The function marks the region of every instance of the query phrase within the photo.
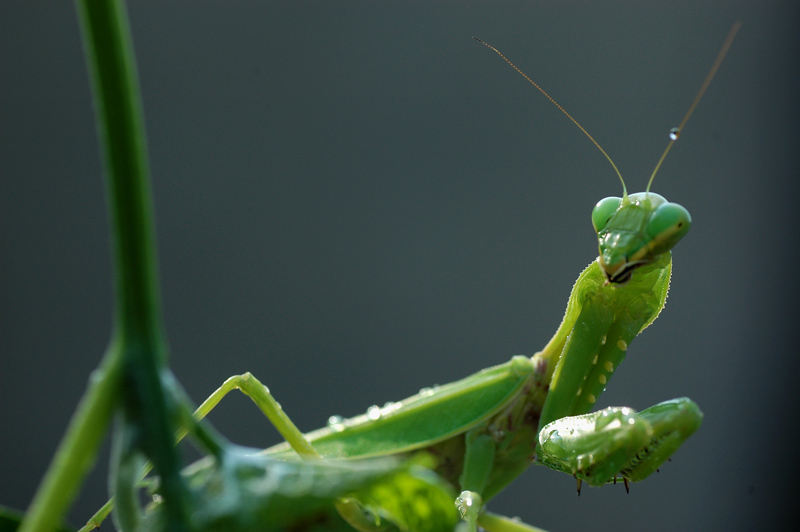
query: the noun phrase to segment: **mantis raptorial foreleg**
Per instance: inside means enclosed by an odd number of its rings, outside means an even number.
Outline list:
[[[633,481],[639,481],[645,478],[655,471],[679,448],[682,443],[698,429],[702,421],[703,415],[696,403],[685,397],[662,402],[639,412],[638,416],[649,423],[653,432],[653,440],[660,444],[639,453],[629,466],[621,471],[623,477]]]
[[[658,469],[699,426],[702,419],[702,414],[696,404],[687,398],[680,398],[660,403],[639,413],[625,407],[611,407],[585,415],[565,417],[544,426],[539,435],[540,459],[547,466],[573,475],[579,480],[596,486],[619,480],[626,482],[642,480]]]

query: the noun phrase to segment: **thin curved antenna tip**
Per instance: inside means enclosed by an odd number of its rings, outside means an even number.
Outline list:
[[[671,129],[669,134],[670,140],[665,150],[652,173],[645,192],[649,192],[655,176],[674,143],[679,137],[685,125],[692,114],[717,71],[731,46],[734,39],[738,31],[742,25],[742,21],[736,21],[731,28],[716,59],[706,77],[692,104],[681,122],[677,127]]]
[[[627,198],[627,188],[619,170],[613,161],[603,148],[599,144],[588,132],[588,131],[545,91],[535,82],[497,49],[483,40],[473,36],[472,38],[496,53],[498,55],[515,70],[537,89],[553,104],[571,120],[591,141],[601,152],[606,158],[612,166],[618,176],[623,187],[623,198]]]

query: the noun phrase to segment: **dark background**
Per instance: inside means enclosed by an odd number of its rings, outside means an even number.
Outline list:
[[[404,398],[425,386],[448,382],[543,346],[561,320],[571,283],[597,253],[589,213],[597,199],[620,193],[619,181],[603,157],[565,117],[491,52],[470,38],[477,35],[501,49],[583,124],[614,159],[634,192],[642,189],[667,141],[667,131],[681,120],[735,19],[745,23],[729,55],[656,180],[654,190],[690,209],[695,227],[676,250],[671,298],[660,320],[637,340],[598,405],[645,406],[686,394],[706,412],[702,429],[655,476],[625,492],[622,486],[588,489],[578,499],[572,477],[533,467],[489,505],[549,530],[776,530],[798,514],[795,498],[798,325],[797,243],[800,116],[798,105],[799,6],[796,2],[708,1],[650,3],[577,2],[133,2],[130,12],[144,99],[156,204],[163,299],[175,374],[198,402],[230,375],[250,370],[262,379],[304,431],[323,425],[331,414],[354,415],[377,403]],[[108,235],[98,146],[76,15],[70,2],[0,3],[0,503],[20,508],[27,506],[108,339],[112,304]],[[234,442],[262,447],[279,441],[276,433],[245,397],[232,395],[210,418]],[[104,453],[70,515],[80,524],[105,500],[107,457]]]

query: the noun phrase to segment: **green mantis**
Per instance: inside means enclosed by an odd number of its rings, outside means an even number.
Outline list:
[[[485,504],[534,462],[573,475],[578,481],[594,484],[639,482],[657,470],[701,425],[702,414],[696,404],[685,397],[666,401],[638,413],[627,407],[612,407],[588,414],[624,357],[633,339],[655,320],[665,304],[671,272],[671,250],[689,230],[692,220],[687,210],[650,191],[653,178],[708,85],[739,27],[735,25],[695,100],[679,127],[670,132],[671,140],[653,172],[645,192],[628,194],[623,180],[623,197],[608,197],[597,203],[591,217],[598,236],[599,256],[580,275],[573,288],[562,324],[544,348],[529,358],[522,356],[436,389],[427,389],[405,400],[371,408],[366,414],[349,419],[333,418],[327,427],[302,435],[262,384],[249,374],[231,378],[199,408],[205,414],[229,391],[238,388],[251,397],[288,441],[264,451],[264,455],[290,461],[299,456],[307,459],[346,460],[396,456],[412,457],[421,454],[435,458],[431,468],[460,492],[455,502],[470,531],[475,531],[478,525],[493,532],[535,529],[485,511]],[[342,516],[358,530],[379,530],[379,523],[363,517],[357,497],[340,500],[337,507]],[[586,131],[560,107],[607,157],[616,170],[614,163]],[[556,105],[539,86],[522,74]]]
[[[199,408],[201,418],[230,390],[240,388],[256,402],[288,442],[259,453],[230,444],[207,424],[190,420],[184,395],[166,366],[166,344],[159,318],[142,125],[138,110],[131,50],[125,46],[124,15],[118,3],[83,3],[83,13],[104,129],[118,264],[118,313],[113,342],[70,431],[24,527],[37,531],[51,528],[70,497],[64,493],[87,466],[112,414],[117,418],[111,476],[117,523],[124,530],[315,530],[323,523],[326,530],[453,530],[457,516],[453,499],[468,527],[499,531],[530,530],[534,528],[485,511],[485,504],[533,462],[543,464],[593,484],[641,480],[654,471],[700,425],[701,413],[689,399],[667,401],[638,414],[627,408],[611,408],[587,415],[636,336],[656,318],[664,303],[671,267],[670,250],[689,228],[689,217],[682,209],[649,191],[600,201],[592,217],[599,236],[600,258],[584,271],[574,286],[563,322],[546,348],[529,358],[523,356],[444,386],[425,390],[406,400],[369,409],[364,415],[348,420],[333,418],[328,427],[303,436],[262,384],[249,374],[231,378]],[[172,444],[172,429],[182,427],[208,456],[182,471]],[[138,490],[143,459],[150,458],[159,477],[148,484],[154,495],[153,504],[144,512]],[[120,49],[106,46],[115,33]]]

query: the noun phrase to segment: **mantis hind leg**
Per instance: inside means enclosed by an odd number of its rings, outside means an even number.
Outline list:
[[[241,375],[235,375],[226,379],[194,412],[195,419],[199,420],[204,418],[227,394],[237,389],[250,398],[300,457],[304,459],[321,459],[322,457],[306,439],[272,395],[267,387],[249,371]],[[343,519],[360,532],[379,532],[383,530],[376,522],[374,517],[367,514],[358,502],[353,499],[341,499],[336,502],[336,510]]]
[[[270,393],[268,388],[249,372],[239,375],[231,376],[198,407],[194,414],[195,419],[199,420],[203,418],[230,392],[237,389],[250,398],[301,458],[306,459],[322,459],[321,455],[317,452],[283,410],[281,406]],[[359,532],[380,532],[385,529],[377,524],[373,516],[367,514],[357,501],[350,499],[341,499],[334,504],[340,516]]]
[[[230,377],[200,405],[194,413],[194,417],[199,420],[203,418],[220,402],[222,398],[230,392],[237,389],[249,397],[269,420],[281,435],[302,458],[321,458],[321,456],[305,438],[302,433],[285,413],[280,405],[271,394],[268,388],[249,372],[243,374]]]

